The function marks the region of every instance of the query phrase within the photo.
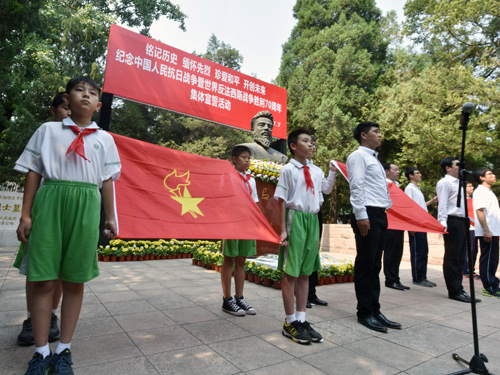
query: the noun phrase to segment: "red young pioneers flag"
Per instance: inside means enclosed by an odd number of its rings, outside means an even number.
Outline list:
[[[253,200],[246,187],[232,165],[227,161],[209,158],[178,151],[110,133],[113,137],[119,152],[122,166],[121,176],[115,183],[115,196],[120,238],[146,239],[151,238],[207,239],[253,239],[279,243],[280,238],[272,228]]]
[[[445,233],[444,227],[431,215],[423,209],[407,195],[395,183],[388,183],[390,197],[392,201],[392,207],[387,211],[388,229],[413,231],[418,232]],[[337,168],[349,182],[346,165],[337,161],[332,161]]]

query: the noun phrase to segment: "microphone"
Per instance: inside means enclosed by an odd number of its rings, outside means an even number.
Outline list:
[[[469,117],[471,113],[474,109],[475,107],[473,103],[468,102],[463,105],[460,123],[461,126],[463,126],[467,127],[467,125],[469,121]]]

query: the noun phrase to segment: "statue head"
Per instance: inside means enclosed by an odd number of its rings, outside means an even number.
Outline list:
[[[254,116],[251,121],[251,128],[253,136],[254,142],[259,144],[265,148],[269,147],[272,141],[272,132],[274,124],[273,115],[268,111],[261,111]]]

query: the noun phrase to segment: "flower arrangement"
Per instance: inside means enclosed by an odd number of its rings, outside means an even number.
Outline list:
[[[110,244],[106,246],[99,246],[97,250],[98,255],[103,256],[109,256],[116,255],[117,257],[130,255],[137,256],[142,256],[149,255],[149,259],[153,259],[159,255],[163,256],[181,254],[185,254],[185,257],[191,257],[191,255],[198,254],[198,250],[203,248],[203,251],[220,252],[221,245],[221,241],[208,241],[202,240],[198,241],[166,240],[162,239],[154,241],[138,240],[125,241],[125,240],[116,239],[110,241]]]
[[[272,274],[274,270],[271,268],[265,265],[263,265],[257,267],[258,277],[259,275],[262,279],[266,279],[266,278],[270,279]]]
[[[267,182],[271,182],[277,184],[281,169],[282,169],[285,164],[267,160],[251,159],[250,171],[253,177],[262,181]]]
[[[273,270],[270,277],[273,281],[280,281],[282,280],[284,276],[284,272],[279,270]]]
[[[252,261],[248,261],[248,259],[245,263],[244,268],[247,273],[251,274],[255,274],[257,267],[256,263]]]

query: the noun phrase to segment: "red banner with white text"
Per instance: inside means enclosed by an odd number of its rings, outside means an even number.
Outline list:
[[[257,112],[267,110],[272,113],[275,122],[272,135],[277,138],[287,139],[287,122],[286,113],[287,97],[286,90],[197,56],[183,51],[116,25],[111,25],[103,91],[124,98],[221,124],[246,130],[251,130],[251,120]]]

